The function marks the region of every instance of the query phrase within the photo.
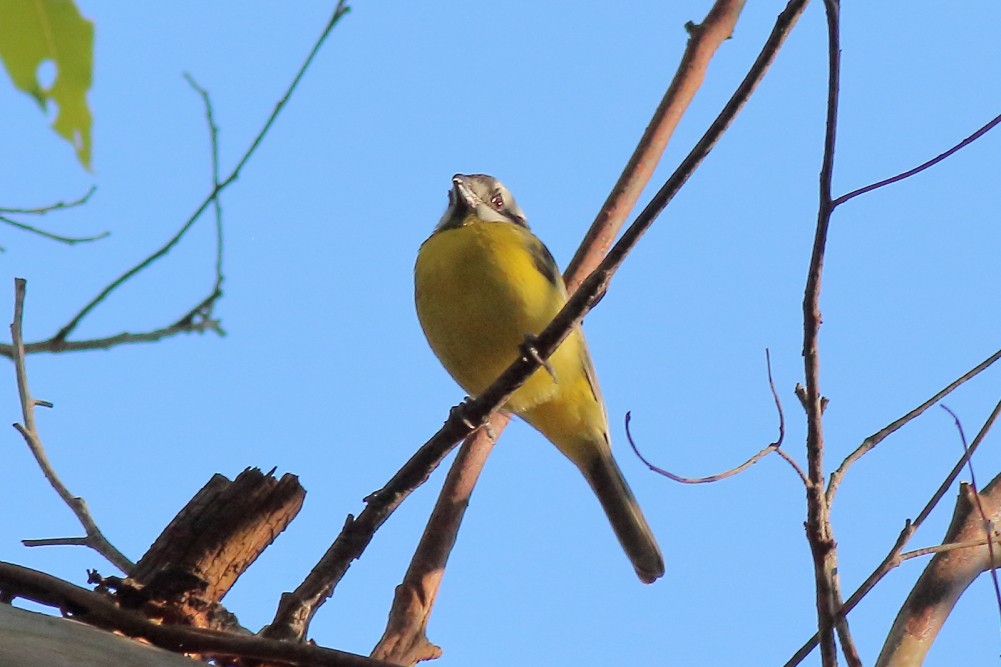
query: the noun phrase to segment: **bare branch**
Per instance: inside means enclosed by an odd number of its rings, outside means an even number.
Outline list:
[[[91,186],[91,188],[82,196],[77,199],[66,202],[61,201],[54,204],[33,208],[12,208],[0,207],[0,214],[43,215],[54,211],[81,206],[87,203],[91,197],[96,191],[96,186]]]
[[[508,423],[509,417],[501,412],[492,417],[489,428],[480,429],[466,439],[450,469],[433,511],[403,580],[396,590],[386,629],[381,639],[371,653],[371,657],[401,664],[411,664],[440,657],[442,650],[427,639],[426,628],[447,563],[472,492],[499,433]]]
[[[182,333],[201,333],[212,330],[220,335],[226,335],[219,322],[208,315],[212,305],[221,295],[221,291],[212,294],[196,307],[184,315],[176,322],[166,327],[147,332],[137,333],[123,333],[103,338],[78,341],[58,341],[54,339],[23,345],[25,353],[85,351],[89,350],[108,349],[119,345],[155,342]],[[13,357],[14,353],[13,345],[0,344],[0,356]]]
[[[23,546],[28,547],[61,546],[82,546],[89,547],[90,545],[87,537],[66,537],[63,538],[25,539],[21,540]]]
[[[52,338],[56,341],[65,341],[87,315],[117,288],[164,256],[181,240],[209,206],[213,204],[224,190],[238,178],[243,167],[253,155],[267,134],[335,25],[349,10],[345,0],[340,0],[331,17],[287,89],[258,133],[235,166],[225,178],[215,184],[210,192],[196,208],[179,230],[165,243],[165,244],[114,280],[89,302],[64,326]]]
[[[219,129],[214,118],[214,112],[210,96],[207,90],[200,86],[189,73],[185,73],[184,77],[191,87],[201,96],[205,109],[206,120],[210,136],[211,158],[211,166],[213,189],[218,192],[220,188],[220,174],[219,143],[218,139]],[[223,257],[224,239],[221,201],[219,197],[214,197],[213,204],[216,233],[216,279],[213,292],[221,292],[221,287],[224,280],[223,273]]]
[[[827,502],[831,503],[848,468],[860,458],[890,435],[924,412],[954,390],[989,367],[1001,357],[1001,350],[999,350],[964,374],[951,382],[945,387],[927,400],[909,412],[865,439],[856,450],[851,453],[831,476],[827,491]]]
[[[899,182],[917,174],[941,162],[960,150],[971,144],[996,126],[1001,122],[1001,113],[986,124],[951,148],[935,157],[911,169],[894,176],[852,191],[839,197],[832,202],[832,206],[836,207],[856,197],[891,184]]]
[[[952,609],[968,586],[983,572],[997,566],[992,540],[985,540],[985,546],[937,553],[927,565],[899,611],[876,663],[876,667],[889,667],[893,665],[920,665]],[[966,542],[985,537],[985,517],[988,526],[1001,520],[1001,476],[997,476],[979,493],[969,484],[961,484],[952,520],[943,543]]]
[[[692,478],[678,475],[657,466],[649,461],[639,450],[632,436],[630,428],[631,413],[626,413],[626,429],[627,439],[637,457],[652,471],[678,483],[687,484],[699,484],[716,482],[726,479],[744,471],[767,455],[778,449],[778,445],[774,443],[770,444],[756,453],[746,461],[735,467],[719,473],[703,477]]]
[[[0,215],[0,222],[37,235],[69,245],[73,245],[96,241],[104,238],[110,235],[109,230],[93,236],[79,237],[75,237],[60,235],[23,223],[14,220],[6,216]]]
[[[813,558],[817,611],[822,660],[823,667],[833,667],[838,663],[834,633],[837,604],[837,550],[824,489],[823,451],[824,447],[823,416],[824,409],[820,383],[819,333],[822,320],[820,306],[821,284],[828,232],[832,213],[831,192],[836,144],[840,79],[840,24],[838,0],[825,0],[828,34],[828,75],[826,129],[820,179],[818,215],[813,246],[803,302],[804,341],[803,346],[805,385],[800,395],[807,417],[807,510],[806,533]]]
[[[722,43],[731,37],[745,0],[716,0],[702,24],[689,26],[689,42],[674,77],[630,159],[564,273],[568,291],[572,293],[605,255],[649,181],[674,131],[702,83],[710,62]]]
[[[887,555],[837,612],[839,617],[847,615],[883,577],[900,564],[902,559],[900,555],[905,545],[934,509],[947,491],[959,476],[968,459],[978,448],[1001,413],[1001,401],[999,401],[972,442],[968,450],[958,461],[913,521],[908,519]],[[802,662],[818,644],[819,634],[815,634],[785,663],[785,667],[794,667]]]
[[[955,413],[945,405],[941,405],[942,409],[946,411],[953,419],[959,435],[970,476],[970,486],[973,492],[972,498],[983,523],[983,528],[988,538],[994,534],[993,519],[990,512],[985,509],[982,495],[979,492],[974,468],[961,421]],[[988,539],[986,545],[989,558],[988,559],[992,582],[999,608],[1001,610],[1001,586],[999,586],[995,563],[997,562],[993,541]]]
[[[988,540],[984,538],[975,540],[959,542],[945,543],[938,545],[917,549],[902,553],[898,557],[898,561],[901,562],[920,557],[962,549],[972,548],[984,546],[988,545]],[[996,530],[993,534],[995,538],[990,542],[996,546],[1001,546],[1001,535]]]
[[[81,237],[76,237],[60,235],[11,219],[6,215],[33,215],[40,216],[52,212],[81,206],[87,203],[96,190],[96,186],[92,186],[85,194],[77,199],[67,202],[59,201],[54,204],[33,208],[16,208],[0,207],[0,222],[7,224],[19,229],[53,240],[70,245],[95,241],[106,237],[111,233],[107,231],[97,235]]]
[[[652,471],[676,482],[686,484],[700,484],[717,482],[742,472],[770,453],[777,452],[793,469],[797,473],[804,485],[808,485],[808,481],[805,475],[796,462],[780,448],[785,436],[784,414],[772,377],[769,352],[766,348],[766,361],[769,385],[779,417],[778,438],[741,464],[731,469],[710,476],[694,478],[680,476],[657,466],[651,462],[641,453],[632,436],[630,427],[631,413],[627,412],[625,420],[625,429],[628,441],[635,455]]]
[[[87,544],[126,574],[134,565],[105,538],[90,514],[84,499],[73,495],[59,478],[49,460],[37,430],[33,409],[40,403],[32,398],[28,384],[22,335],[23,308],[27,282],[23,279],[17,278],[15,282],[15,301],[13,321],[10,327],[12,339],[13,355],[19,398],[21,403],[23,424],[15,423],[14,427],[23,437],[47,480],[63,501],[74,513],[86,532],[86,538],[82,538]]]
[[[195,653],[263,660],[306,667],[395,667],[391,664],[341,651],[305,644],[280,642],[257,637],[175,625],[153,623],[137,612],[120,609],[105,597],[44,573],[8,563],[0,563],[0,590],[6,599],[23,598],[60,609],[75,620],[131,637],[145,640],[156,646],[180,653]]]

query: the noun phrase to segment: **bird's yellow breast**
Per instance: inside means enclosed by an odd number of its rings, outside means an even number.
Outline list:
[[[534,237],[516,224],[476,222],[437,232],[422,245],[415,270],[417,313],[432,348],[446,368],[466,391],[475,396],[487,388],[517,357],[526,336],[536,334],[549,323],[566,301],[564,289],[550,282],[534,264],[529,243]],[[512,399],[512,409],[536,403],[554,391],[541,372],[533,375]]]
[[[472,218],[462,225],[438,230],[421,246],[415,269],[417,315],[433,350],[447,370],[466,391],[475,396],[482,392],[518,357],[526,336],[541,333],[566,302],[566,291],[555,264],[543,244],[526,228],[513,223],[485,222]],[[511,398],[506,408],[523,416],[575,460],[576,440],[607,440],[604,410],[582,334],[578,327],[549,360],[555,378],[545,369],[538,369]]]

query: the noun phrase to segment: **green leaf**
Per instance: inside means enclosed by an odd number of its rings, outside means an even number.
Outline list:
[[[32,96],[45,111],[54,102],[58,110],[52,129],[72,144],[82,165],[89,170],[91,153],[91,117],[86,98],[92,79],[93,45],[93,24],[81,16],[72,0],[0,0],[0,57],[16,87]],[[56,71],[55,80],[49,88],[44,88],[38,80],[39,67],[46,62],[54,63]]]

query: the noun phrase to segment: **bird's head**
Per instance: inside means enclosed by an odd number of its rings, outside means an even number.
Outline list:
[[[449,193],[449,204],[438,226],[439,229],[464,225],[471,215],[485,222],[509,222],[527,227],[525,216],[508,189],[496,178],[483,174],[475,174],[469,175],[457,174],[452,177],[452,187]]]

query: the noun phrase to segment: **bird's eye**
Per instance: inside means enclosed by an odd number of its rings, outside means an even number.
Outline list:
[[[502,210],[505,204],[503,195],[499,191],[494,193],[490,201],[493,207],[498,210]]]

